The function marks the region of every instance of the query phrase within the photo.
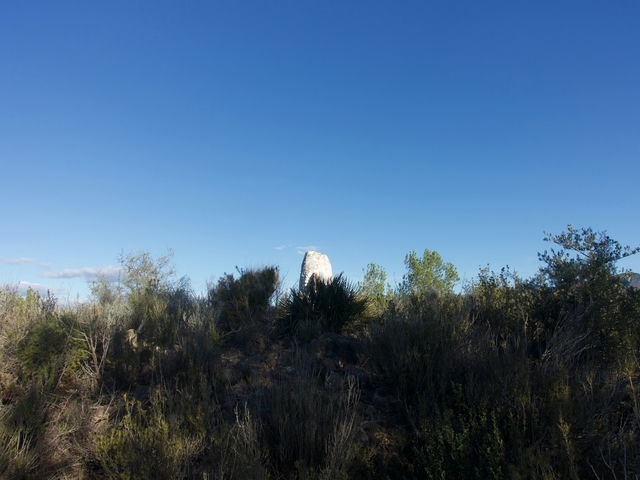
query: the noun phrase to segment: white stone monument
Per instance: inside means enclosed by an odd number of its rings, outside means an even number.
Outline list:
[[[306,290],[310,281],[312,276],[315,274],[318,280],[329,282],[332,280],[332,267],[330,262],[328,256],[314,251],[306,251],[302,264],[299,285],[299,289],[302,291]]]

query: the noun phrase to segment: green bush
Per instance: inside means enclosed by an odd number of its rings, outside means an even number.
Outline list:
[[[61,323],[55,319],[48,319],[43,322],[34,325],[20,344],[18,354],[24,373],[29,377],[41,374],[48,374],[50,369],[57,370],[62,369],[65,353],[65,349],[67,342],[67,333],[62,327]]]
[[[148,408],[145,409],[140,401],[124,396],[124,416],[95,440],[95,454],[102,468],[109,478],[115,478],[127,480],[155,478],[168,480],[188,476],[193,459],[203,448],[202,437],[185,433],[179,420],[169,416],[165,410],[165,400],[160,390],[156,389],[152,394]]]
[[[52,317],[51,307],[55,309],[55,302],[49,295],[45,301],[35,290],[29,288],[24,296],[19,295],[16,290],[8,286],[0,288],[0,370],[17,376],[19,367],[18,352],[24,344],[25,338],[32,326]]]
[[[64,316],[59,319],[55,317],[51,317],[33,325],[18,346],[17,356],[25,378],[37,378],[41,380],[48,391],[55,389],[63,375],[72,373],[80,369],[80,364],[87,356],[86,352],[82,347],[82,343],[74,334],[69,325],[70,316]]]
[[[426,422],[419,431],[418,440],[414,448],[417,461],[417,470],[422,473],[419,477],[433,480],[445,478],[484,479],[511,479],[506,470],[506,449],[494,412],[483,412],[479,409],[463,415],[454,416],[450,409],[443,412],[436,411],[432,420]]]

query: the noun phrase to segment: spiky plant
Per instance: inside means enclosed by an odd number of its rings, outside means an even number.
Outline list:
[[[291,290],[291,294],[282,301],[279,320],[280,328],[283,333],[297,336],[300,340],[308,340],[322,333],[329,332],[340,333],[345,325],[354,321],[366,311],[366,300],[359,298],[354,288],[341,274],[327,282],[323,281],[314,274],[311,278],[309,284],[305,290]]]

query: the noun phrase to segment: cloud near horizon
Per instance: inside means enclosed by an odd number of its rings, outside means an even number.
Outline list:
[[[296,250],[299,255],[303,255],[308,251],[318,251],[320,250],[318,246],[314,245],[308,245],[306,246],[298,246],[297,245]]]
[[[315,251],[319,251],[319,247],[315,245],[299,246],[295,246],[291,245],[283,244],[273,247],[276,251],[281,251],[292,248],[295,249],[296,253],[299,255],[304,255],[307,251],[311,250]]]
[[[0,257],[0,263],[11,265],[18,265],[35,262],[35,259],[28,257],[12,258]]]
[[[94,280],[100,277],[104,277],[110,281],[116,281],[121,276],[123,271],[122,267],[110,266],[104,267],[86,267],[75,269],[65,269],[61,271],[43,273],[42,276],[46,278],[60,279],[83,278],[87,280]]]

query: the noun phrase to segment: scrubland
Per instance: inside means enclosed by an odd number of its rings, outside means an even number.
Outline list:
[[[307,292],[281,290],[276,266],[241,271],[221,277],[203,297],[192,293],[187,279],[175,280],[166,258],[155,259],[145,253],[122,257],[125,275],[119,283],[100,279],[93,284],[91,302],[59,307],[55,298],[30,291],[22,297],[9,285],[0,290],[0,478],[173,479],[343,479],[469,479],[631,479],[640,477],[640,290],[628,286],[615,263],[638,250],[624,247],[600,231],[569,229],[547,237],[553,248],[540,254],[540,273],[524,280],[506,268],[496,272],[484,270],[460,292],[454,292],[456,269],[432,252],[406,255],[407,272],[400,286],[387,286],[383,268],[369,264],[363,281],[355,285],[339,275],[328,283],[314,282]]]

